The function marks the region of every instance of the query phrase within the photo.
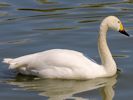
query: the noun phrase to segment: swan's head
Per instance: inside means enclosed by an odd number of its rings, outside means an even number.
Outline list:
[[[113,29],[114,30],[118,31],[123,34],[127,36],[129,36],[129,35],[125,30],[122,23],[117,17],[113,16],[109,16],[105,18],[105,20],[107,23],[108,27]]]

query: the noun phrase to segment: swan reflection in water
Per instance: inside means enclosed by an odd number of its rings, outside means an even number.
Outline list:
[[[39,95],[48,97],[48,100],[81,100],[98,100],[95,98],[90,97],[91,95],[87,94],[89,92],[87,91],[95,90],[95,89],[99,90],[99,89],[101,90],[99,94],[102,94],[102,98],[104,98],[101,100],[113,100],[114,95],[114,91],[113,86],[116,84],[117,80],[116,81],[117,75],[114,76],[109,78],[101,78],[89,80],[81,80],[83,81],[75,80],[63,80],[49,79],[41,80],[43,79],[38,79],[34,78],[33,81],[30,76],[30,78],[26,76],[17,76],[15,80],[9,80],[8,83],[12,85],[17,85],[19,87],[29,90],[38,91],[39,93]],[[81,96],[77,95],[81,93],[84,92],[86,96],[86,93],[87,95],[87,97],[83,97],[80,95]],[[101,92],[102,90],[102,93]]]

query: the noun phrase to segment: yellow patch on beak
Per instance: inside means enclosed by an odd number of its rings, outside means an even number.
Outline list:
[[[125,30],[122,24],[123,23],[120,23],[120,27],[119,32],[127,36],[130,36]]]
[[[124,28],[121,22],[120,24],[120,30],[119,28],[120,31],[124,30]]]

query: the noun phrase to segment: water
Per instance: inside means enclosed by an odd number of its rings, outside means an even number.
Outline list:
[[[133,49],[132,45],[133,41],[132,33],[133,29],[133,1],[131,0],[67,0],[5,0],[0,0],[0,62],[1,62],[4,57],[16,57],[32,53],[54,48],[62,48],[76,50],[84,53],[87,57],[91,57],[99,63],[100,63],[100,60],[97,49],[97,38],[99,26],[100,23],[103,18],[109,15],[115,15],[119,17],[128,31],[128,33],[132,36],[128,38],[122,35],[117,32],[110,31],[108,35],[108,43],[118,66],[121,71],[118,75],[111,78],[104,78],[92,80],[85,81],[67,80],[52,80],[48,79],[44,80],[32,77],[24,76],[18,76],[13,72],[8,70],[8,66],[2,63],[0,63],[0,96],[2,100],[13,100],[17,99],[21,100],[25,99],[26,100],[32,99],[33,100],[89,100],[123,100],[128,99],[133,97],[133,90],[132,86],[133,82],[132,76],[133,76],[132,70],[133,70],[132,64],[133,60]]]

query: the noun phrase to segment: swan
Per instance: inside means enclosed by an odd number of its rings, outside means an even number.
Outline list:
[[[110,77],[116,74],[117,70],[117,67],[115,62],[108,47],[106,39],[106,35],[109,28],[110,28],[128,36],[130,35],[125,31],[125,30],[121,21],[115,16],[108,16],[101,22],[99,34],[98,39],[98,49],[100,56],[102,64],[100,65],[91,60],[86,57],[81,53],[77,51],[64,49],[53,49],[45,51],[27,55],[16,58],[5,58],[4,57],[3,62],[9,64],[9,69],[14,69],[20,73],[22,74],[29,75],[33,75],[37,76],[41,78],[63,79],[79,79],[77,80],[92,79],[102,77]]]

